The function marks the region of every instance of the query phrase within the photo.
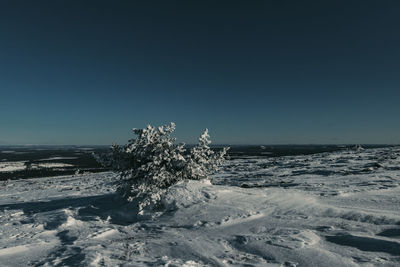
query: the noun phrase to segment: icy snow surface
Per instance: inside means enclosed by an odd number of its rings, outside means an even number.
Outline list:
[[[400,148],[383,148],[275,158],[251,158],[228,161],[221,172],[213,177],[212,183],[192,181],[175,185],[165,194],[163,200],[164,208],[138,217],[129,212],[132,208],[118,200],[114,192],[115,173],[102,173],[0,182],[0,266],[217,266],[400,266]]]

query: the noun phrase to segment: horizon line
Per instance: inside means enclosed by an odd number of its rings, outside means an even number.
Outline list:
[[[361,145],[366,145],[371,146],[375,145],[386,146],[400,146],[400,143],[392,143],[394,144],[388,143],[286,143],[268,144],[264,143],[256,144],[229,144],[218,143],[214,144],[210,144],[210,146],[300,146],[304,145],[309,146],[338,146]],[[112,146],[112,144],[0,144],[0,147],[13,146],[29,147],[30,146],[49,146],[47,147],[54,146],[72,146],[70,147],[77,146]],[[197,143],[185,143],[183,144],[191,146],[193,145],[197,145]]]

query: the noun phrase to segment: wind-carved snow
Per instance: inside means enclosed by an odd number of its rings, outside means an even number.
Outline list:
[[[400,148],[381,148],[318,154],[292,157],[239,159],[228,161],[221,172],[213,177],[213,184],[201,181],[183,181],[169,188],[162,198],[163,207],[156,210],[148,210],[141,216],[133,214],[132,203],[126,204],[115,195],[114,173],[90,174],[0,182],[0,266],[215,266],[400,266]]]

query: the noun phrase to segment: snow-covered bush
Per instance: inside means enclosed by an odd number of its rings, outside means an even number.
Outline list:
[[[224,148],[218,152],[211,150],[209,146],[210,141],[207,128],[200,137],[198,145],[188,151],[183,143],[177,145],[171,135],[175,129],[175,123],[169,125],[157,127],[149,126],[143,129],[133,129],[136,138],[130,140],[125,146],[113,145],[110,153],[96,156],[97,160],[104,166],[120,174],[118,184],[118,192],[128,201],[137,203],[140,212],[145,206],[156,206],[159,202],[162,193],[170,186],[182,180],[188,179],[197,180],[209,178],[212,173],[216,171],[224,159],[226,152],[229,148]]]

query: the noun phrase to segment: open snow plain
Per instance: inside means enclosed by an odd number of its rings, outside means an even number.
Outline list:
[[[213,177],[212,183],[193,181],[180,183],[170,188],[163,198],[164,208],[153,212],[149,211],[142,216],[133,216],[130,212],[130,207],[121,202],[115,195],[115,174],[109,172],[103,173],[8,181],[0,182],[0,266],[219,266],[400,266],[400,148],[387,147],[357,151],[342,151],[302,156],[290,156],[274,158],[251,157],[227,161],[221,172]]]

